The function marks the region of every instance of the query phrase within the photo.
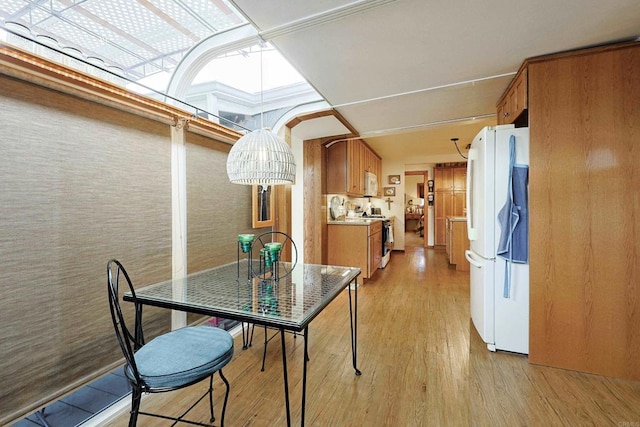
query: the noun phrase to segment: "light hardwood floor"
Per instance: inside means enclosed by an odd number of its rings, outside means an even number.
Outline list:
[[[417,233],[414,231],[408,231],[410,232],[405,232],[405,248],[410,247],[423,247],[424,245],[424,237],[421,237],[419,233]]]
[[[640,427],[640,383],[625,381],[529,364],[525,356],[505,353],[491,353],[484,346],[469,319],[469,273],[458,272],[447,265],[444,250],[412,247],[403,252],[393,252],[390,264],[359,288],[358,364],[363,376],[355,377],[351,364],[348,318],[348,299],[345,291],[310,324],[309,350],[310,354],[308,384],[306,426],[579,426],[586,425]],[[280,340],[276,337],[269,345],[266,372],[259,371],[262,354],[261,333],[256,332],[253,348],[241,350],[240,336],[236,340],[236,354],[224,371],[231,384],[231,393],[225,422],[226,426],[286,426],[284,406]],[[287,346],[294,425],[299,425],[303,340],[287,336]],[[169,394],[149,396],[142,404],[144,410],[179,413],[205,384]],[[170,424],[157,419],[140,417],[138,426],[161,426]],[[224,388],[216,376],[218,415]],[[202,404],[191,415],[206,420],[206,404]],[[109,425],[126,427],[129,414],[124,414]]]

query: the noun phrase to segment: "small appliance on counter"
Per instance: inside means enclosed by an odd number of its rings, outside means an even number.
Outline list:
[[[366,202],[363,207],[362,210],[363,215],[367,215],[368,216],[372,214],[372,206],[370,202]]]
[[[373,197],[377,196],[378,190],[378,184],[377,177],[374,173],[370,172],[365,172],[365,192],[364,197]]]
[[[342,202],[338,196],[333,196],[330,201],[330,205],[329,209],[331,220],[342,221],[345,219],[345,215],[346,211],[344,204],[344,198]]]

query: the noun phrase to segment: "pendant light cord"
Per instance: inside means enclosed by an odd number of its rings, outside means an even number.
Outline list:
[[[451,138],[451,140],[454,144],[460,156],[465,159],[469,159],[463,155],[459,148],[457,143],[458,139],[459,138]]]
[[[260,46],[260,103],[261,107],[260,112],[260,128],[263,129],[264,127],[264,101],[263,78],[263,45],[264,41],[260,40],[259,44]]]

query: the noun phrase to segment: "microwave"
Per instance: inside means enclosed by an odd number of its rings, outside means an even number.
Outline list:
[[[364,197],[376,197],[378,194],[378,184],[377,177],[374,173],[370,172],[365,172],[365,189]]]

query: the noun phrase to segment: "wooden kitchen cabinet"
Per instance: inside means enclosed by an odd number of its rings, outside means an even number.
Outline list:
[[[360,140],[349,140],[347,143],[347,168],[348,172],[347,189],[347,194],[359,195],[363,195],[365,190],[364,183],[364,165],[365,161],[364,157],[365,153],[364,146]]]
[[[530,154],[529,197],[530,298],[529,362],[595,374],[640,381],[640,297],[640,239],[638,191],[640,187],[638,137],[640,133],[640,74],[640,42],[632,42],[528,59]]]
[[[465,217],[448,217],[446,221],[446,231],[447,235],[446,252],[448,257],[449,263],[456,266],[456,270],[461,271],[470,271],[470,265],[465,256],[465,252],[469,247],[469,242],[467,232],[467,221]]]
[[[451,215],[461,217],[466,216],[466,191],[454,191],[452,194],[452,204]]]
[[[370,223],[357,223],[329,224],[327,233],[328,251],[327,261],[329,265],[356,267],[360,268],[362,272],[362,278],[371,278],[382,262],[382,221],[374,221]]]
[[[458,166],[456,167],[436,167],[434,170],[434,190],[437,191],[466,190],[466,166]]]
[[[453,186],[453,168],[443,167],[436,167],[434,170],[434,189],[436,192],[441,191],[450,191]]]
[[[455,191],[466,190],[466,181],[467,171],[466,167],[454,167],[453,170],[453,190]]]
[[[453,216],[458,217],[462,217],[466,216],[466,166],[457,166],[453,167],[436,167],[434,170],[434,190],[435,188],[434,201],[435,213],[434,217],[435,223],[434,244],[441,246],[447,244],[448,236],[446,228],[446,219]]]
[[[452,192],[448,191],[435,191],[434,203],[435,213],[434,217],[435,221],[434,245],[446,245],[446,218],[451,215],[453,208],[453,201]]]
[[[379,167],[378,166],[380,160],[375,153],[363,144],[364,150],[364,162],[363,167],[364,171],[373,173],[377,175]]]
[[[517,127],[519,124],[526,125],[528,121],[525,112],[528,108],[528,71],[526,66],[521,68],[503,95],[499,100],[497,104],[497,124],[510,124],[515,123]]]
[[[374,152],[361,140],[350,140],[348,141],[341,141],[330,145],[327,149],[327,194],[345,194],[357,197],[363,197],[365,190],[365,172],[371,172],[375,173],[378,179],[378,191],[377,196],[381,197],[381,187],[380,183],[381,167],[381,158]]]

